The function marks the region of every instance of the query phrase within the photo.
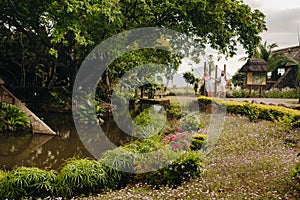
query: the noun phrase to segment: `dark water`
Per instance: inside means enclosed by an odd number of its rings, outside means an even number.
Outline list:
[[[0,135],[0,168],[9,170],[15,167],[20,166],[38,167],[44,169],[58,169],[66,160],[75,156],[94,158],[87,148],[83,145],[74,125],[72,115],[71,113],[47,113],[39,115],[49,126],[59,134],[58,136],[54,136],[37,134],[33,134],[7,135]],[[114,121],[111,115],[108,114],[104,116],[105,123],[101,127],[109,139],[111,141],[117,146],[130,141],[130,138],[123,133],[114,122]]]

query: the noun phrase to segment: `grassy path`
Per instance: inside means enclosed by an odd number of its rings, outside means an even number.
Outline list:
[[[204,158],[203,165],[203,173],[201,177],[186,183],[176,189],[164,188],[157,190],[152,189],[150,186],[140,185],[128,186],[127,188],[94,197],[91,199],[300,199],[299,191],[297,191],[290,178],[290,174],[299,160],[296,156],[298,151],[283,143],[286,138],[300,138],[300,130],[294,130],[290,132],[283,131],[273,123],[264,121],[260,121],[256,123],[249,122],[248,118],[228,115],[226,118],[223,131],[214,149]]]

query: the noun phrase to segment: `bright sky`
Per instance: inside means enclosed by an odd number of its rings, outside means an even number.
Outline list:
[[[262,34],[262,42],[267,41],[267,44],[277,43],[279,49],[282,48],[299,45],[298,36],[298,29],[300,31],[300,0],[245,0],[243,1],[254,9],[258,9],[266,15],[266,21],[268,30]],[[233,75],[238,69],[242,67],[245,62],[238,61],[241,57],[245,57],[244,52],[241,48],[234,57],[228,60],[223,59],[219,61],[214,62],[221,68],[225,63],[227,66],[227,72]],[[180,69],[183,71],[187,68],[185,63]]]

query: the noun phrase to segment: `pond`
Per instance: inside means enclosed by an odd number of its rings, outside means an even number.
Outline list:
[[[59,134],[58,136],[45,135],[39,134],[32,134],[24,133],[17,135],[0,135],[0,168],[9,170],[15,167],[19,166],[38,167],[42,169],[58,169],[66,160],[75,156],[86,158],[94,158],[93,156],[83,144],[77,132],[73,122],[72,113],[45,113],[39,115],[53,130]],[[105,122],[101,126],[103,131],[114,144],[118,146],[129,141],[130,139],[127,135],[122,132],[115,123],[111,114],[105,114],[104,118]]]

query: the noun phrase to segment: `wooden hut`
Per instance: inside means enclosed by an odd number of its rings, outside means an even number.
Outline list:
[[[298,86],[296,82],[296,81],[298,66],[290,63],[287,63],[287,64],[283,66],[279,66],[274,70],[271,73],[271,75],[268,81],[269,87],[272,88],[284,88],[286,87],[295,88]],[[294,47],[290,47],[277,50],[272,52],[274,54],[283,54],[288,57],[300,63],[300,46],[292,46]]]
[[[257,87],[259,87],[259,95],[261,98],[262,94],[262,89],[267,83],[267,75],[268,65],[265,60],[257,58],[250,58],[246,63],[239,71],[239,72],[243,72],[247,74],[246,75],[245,86],[249,88],[249,96],[251,97],[252,88]]]

